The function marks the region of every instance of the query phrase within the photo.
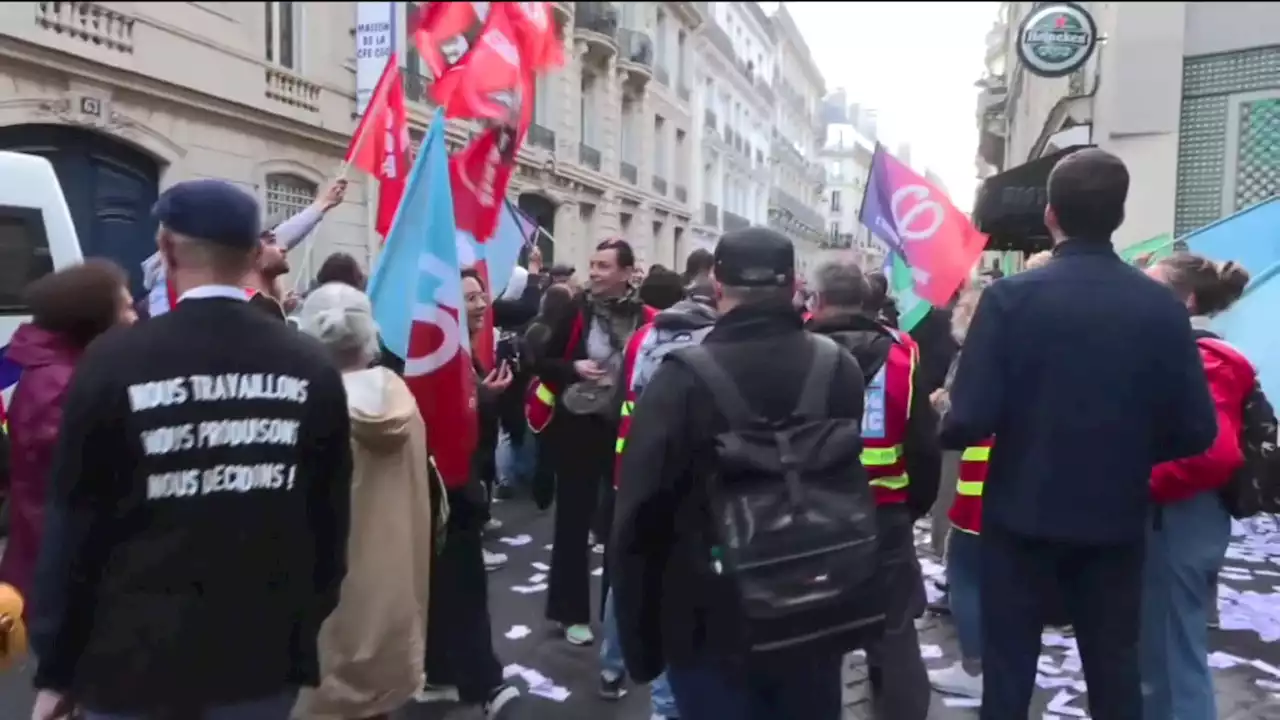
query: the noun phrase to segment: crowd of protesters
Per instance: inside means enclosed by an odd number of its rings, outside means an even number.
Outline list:
[[[296,297],[279,287],[297,231],[261,233],[257,202],[233,186],[209,179],[176,184],[160,197],[157,272],[175,295],[168,312],[137,311],[122,269],[97,259],[47,275],[26,288],[32,319],[17,331],[7,353],[24,370],[9,406],[4,470],[11,505],[9,543],[0,564],[0,632],[13,639],[15,597],[37,660],[35,719],[383,719],[409,702],[451,698],[499,719],[523,703],[494,649],[486,573],[507,561],[484,544],[495,500],[527,497],[555,517],[545,617],[572,646],[599,645],[600,695],[617,701],[632,683],[649,683],[655,719],[841,718],[844,655],[865,649],[875,718],[926,720],[931,689],[981,699],[984,720],[1027,716],[1044,625],[1070,625],[1080,643],[1092,718],[1209,720],[1216,716],[1206,633],[1231,519],[1220,495],[1245,464],[1243,407],[1259,393],[1250,362],[1209,330],[1208,320],[1242,296],[1247,272],[1181,252],[1138,270],[1117,257],[1110,238],[1122,222],[1130,177],[1117,157],[1087,149],[1064,158],[1050,176],[1045,221],[1056,246],[1007,278],[978,277],[904,333],[884,275],[862,273],[851,259],[828,262],[804,285],[790,240],[764,227],[736,231],[688,257],[683,274],[655,265],[642,272],[626,239],[597,244],[583,278],[572,266],[545,267],[535,247],[496,297],[473,269],[459,276],[472,348],[492,317],[497,349],[493,364],[474,362],[480,435],[468,479],[449,486],[435,473],[427,430],[395,357],[381,344],[361,262],[341,252],[324,259],[310,291]],[[962,651],[954,667],[927,672],[915,628],[926,602],[912,526],[929,515],[948,569],[946,601]],[[591,546],[605,545],[602,607],[591,607]],[[309,227],[343,196],[338,186],[308,218]]]

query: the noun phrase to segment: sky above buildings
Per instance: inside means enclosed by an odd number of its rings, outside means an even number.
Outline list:
[[[959,209],[969,211],[977,184],[975,164],[977,137],[975,83],[984,72],[985,37],[997,15],[999,2],[812,2],[786,2],[831,90],[843,86],[850,101],[876,108],[879,139],[893,149],[903,142],[911,145],[913,165],[929,167],[942,178]],[[760,2],[762,9],[771,14],[778,2]]]

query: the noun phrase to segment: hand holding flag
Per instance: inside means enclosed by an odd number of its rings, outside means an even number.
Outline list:
[[[352,137],[345,160],[346,166],[353,165],[379,181],[377,211],[374,229],[385,239],[405,190],[405,178],[409,163],[409,140],[405,99],[397,54],[393,52],[389,57],[364,113]]]

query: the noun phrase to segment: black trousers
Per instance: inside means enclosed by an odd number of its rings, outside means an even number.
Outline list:
[[[453,508],[443,545],[435,555],[431,569],[431,586],[425,663],[428,682],[438,686],[456,686],[461,703],[483,704],[503,682],[502,666],[494,653],[487,593],[487,577],[482,554],[482,515]]]
[[[535,442],[537,447],[535,469],[532,484],[532,496],[539,510],[545,510],[551,507],[555,499],[556,479],[554,460],[555,447],[548,438],[547,432],[543,432],[526,439],[526,442],[530,441]]]
[[[605,419],[592,416],[574,416],[564,413],[555,420],[550,438],[556,470],[555,523],[546,612],[546,619],[566,625],[590,623],[590,551],[587,538],[597,521],[601,495],[607,482],[610,488],[616,431]]]
[[[925,720],[929,713],[931,694],[927,670],[921,652],[915,621],[925,610],[926,599],[921,568],[915,551],[913,524],[906,505],[886,505],[877,508],[880,539],[881,566],[885,575],[885,588],[888,600],[884,635],[866,648],[868,672],[872,693],[873,717],[879,720]]]
[[[1144,539],[1113,545],[1085,545],[1030,538],[987,526],[982,531],[981,604],[984,690],[981,720],[1007,720],[1027,717],[1031,703],[1049,593],[1059,592],[1068,619],[1074,627],[1088,689],[1089,714],[1096,720],[1137,720],[1143,717],[1138,645],[1141,622],[1141,594],[1145,545]]]

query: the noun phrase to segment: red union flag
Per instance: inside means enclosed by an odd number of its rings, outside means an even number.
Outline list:
[[[518,138],[516,129],[506,125],[487,128],[466,147],[451,158],[450,165],[451,186],[454,196],[454,211],[458,229],[472,234],[478,242],[482,243],[492,236],[497,226],[507,187],[515,165]]]
[[[523,63],[520,41],[513,26],[508,6],[514,3],[493,3],[487,20],[475,44],[462,59],[439,76],[431,87],[433,99],[444,108],[448,117],[491,120],[498,122],[512,122],[519,111],[522,96],[527,85],[524,79],[527,73]]]
[[[375,227],[378,233],[385,238],[403,195],[409,160],[409,142],[404,95],[397,55],[392,53],[372,94],[368,105],[353,135],[346,157],[346,162],[379,180],[378,206]]]
[[[526,71],[540,73],[560,67],[564,62],[563,46],[552,25],[552,11],[548,2],[510,2],[501,4],[508,15],[508,21],[514,33],[526,65]]]
[[[425,2],[416,19],[410,16],[409,24],[412,29],[412,39],[433,79],[439,78],[463,57],[468,47],[466,35],[477,27],[481,20],[473,2],[440,2]]]

